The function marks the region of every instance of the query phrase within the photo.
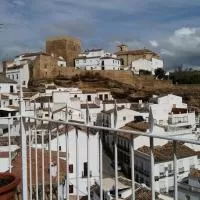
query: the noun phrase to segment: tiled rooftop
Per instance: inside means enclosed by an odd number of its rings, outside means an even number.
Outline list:
[[[164,162],[168,161],[173,160],[173,144],[172,142],[168,142],[168,143],[162,146],[155,146],[154,149],[154,154],[155,162]],[[178,159],[184,158],[186,157],[195,156],[196,154],[196,152],[182,143],[177,143],[176,147],[176,154]],[[144,146],[138,149],[138,151],[139,151],[146,154],[150,155],[150,148],[146,146]]]
[[[189,175],[189,176],[194,177],[200,178],[200,170],[198,169],[192,169]]]
[[[20,177],[21,177],[21,153],[19,152],[16,157],[12,163],[13,169],[12,167],[12,172],[16,175]],[[44,169],[45,183],[49,183],[50,179],[49,174],[49,151],[44,150],[44,164],[45,162]],[[38,183],[41,184],[42,184],[42,150],[40,149],[37,150],[38,158]],[[60,178],[64,177],[66,173],[66,161],[65,161],[62,159],[60,159]],[[35,149],[31,149],[32,158],[31,163],[32,161],[32,170],[35,170],[36,165],[35,153]],[[53,152],[52,150],[52,162],[57,163],[57,152]],[[36,176],[35,171],[32,174],[32,183],[35,184],[36,182]],[[29,151],[27,148],[27,161],[29,164]],[[53,177],[52,180],[53,183],[57,181],[57,177]],[[28,181],[29,179],[29,165],[28,163]]]

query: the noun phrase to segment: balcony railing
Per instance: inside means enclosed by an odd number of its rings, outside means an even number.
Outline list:
[[[155,200],[155,193],[154,152],[154,138],[173,141],[174,146],[173,155],[174,159],[173,161],[174,171],[174,199],[178,200],[178,184],[177,180],[178,172],[178,168],[176,150],[176,146],[178,141],[200,145],[199,141],[163,135],[126,130],[97,126],[88,125],[88,115],[86,118],[86,124],[82,124],[69,122],[67,117],[65,121],[57,121],[50,119],[44,119],[33,117],[27,117],[22,114],[17,119],[20,123],[20,142],[19,144],[21,148],[20,164],[21,172],[21,195],[23,200],[32,199],[40,200],[41,199],[45,200],[46,199],[69,199],[70,193],[72,190],[76,190],[76,199],[80,200],[80,178],[82,174],[78,173],[80,156],[79,153],[78,138],[80,137],[79,130],[81,128],[85,128],[87,135],[87,195],[88,200],[91,199],[90,193],[91,185],[91,179],[94,178],[91,172],[92,161],[90,157],[90,151],[92,151],[90,144],[90,132],[94,132],[94,130],[98,132],[99,147],[99,176],[95,178],[99,179],[100,190],[99,194],[100,196],[100,200],[103,200],[103,134],[113,134],[114,138],[114,149],[115,195],[115,199],[117,200],[119,196],[118,193],[118,176],[119,178],[118,169],[118,162],[117,132],[131,134],[133,138],[129,141],[130,145],[130,155],[131,177],[132,182],[131,186],[132,190],[132,200],[135,200],[136,196],[135,189],[135,169],[140,170],[139,168],[135,168],[134,141],[135,136],[144,136],[149,138],[151,151],[150,152],[151,164],[150,173],[144,172],[149,175],[151,180],[151,196],[152,200]],[[76,143],[75,147],[76,151],[76,167],[74,181],[76,184],[76,188],[72,188],[69,176],[69,166],[70,162],[69,149],[69,127],[74,127],[76,131],[75,138]],[[65,159],[61,160],[61,155],[58,138],[61,131],[65,136],[65,142],[66,146]],[[8,145],[11,146],[11,136],[12,122],[13,118],[9,116],[6,118],[8,121]],[[41,131],[41,133],[37,135],[37,124],[43,124],[45,121],[48,125],[45,131]],[[47,141],[51,141],[52,138],[57,138],[57,152],[52,152],[51,142],[44,143]],[[12,160],[11,151],[9,151],[9,171],[12,172]],[[63,175],[61,172],[61,167],[65,169]],[[39,140],[41,144],[39,148]],[[32,176],[34,173],[34,179]]]

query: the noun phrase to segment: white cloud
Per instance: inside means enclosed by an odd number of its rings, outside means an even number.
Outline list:
[[[176,55],[172,52],[166,49],[161,49],[160,52],[161,55],[166,56],[174,56]]]
[[[156,47],[160,46],[159,45],[158,42],[154,40],[150,40],[149,42],[151,46]]]
[[[196,28],[190,28],[184,27],[182,28],[181,28],[177,30],[175,30],[174,35],[178,37],[184,37],[188,36],[195,35],[195,34],[197,30]]]
[[[183,28],[178,29],[174,31],[174,33],[169,39],[169,44],[172,45],[172,49],[173,47],[175,51],[179,53],[182,52],[182,53],[184,52],[189,54],[190,53],[198,53],[199,55],[200,49],[200,29],[199,27],[193,28],[187,28],[183,27]]]

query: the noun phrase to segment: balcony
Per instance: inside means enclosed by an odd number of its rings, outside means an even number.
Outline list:
[[[82,175],[86,181],[87,187],[87,192],[86,197],[90,200],[91,188],[93,180],[98,180],[100,185],[100,190],[99,194],[101,200],[103,199],[103,147],[102,142],[103,134],[116,134],[116,132],[127,133],[134,135],[141,135],[149,138],[151,151],[151,165],[149,172],[136,166],[134,160],[134,139],[130,141],[130,155],[131,177],[132,182],[131,187],[133,196],[132,197],[133,200],[135,199],[135,171],[138,171],[151,179],[151,196],[153,200],[155,200],[155,181],[160,179],[155,177],[154,166],[154,138],[156,138],[173,141],[174,145],[174,174],[175,180],[174,191],[174,199],[177,200],[177,187],[178,189],[177,177],[178,173],[184,172],[184,168],[178,169],[176,154],[176,144],[180,141],[200,145],[200,141],[189,140],[182,138],[175,138],[165,135],[158,135],[119,129],[114,129],[106,127],[89,125],[66,121],[57,121],[50,119],[44,119],[32,117],[27,117],[23,115],[15,118],[20,124],[20,141],[14,141],[21,147],[21,152],[18,153],[17,160],[19,167],[16,172],[15,165],[17,161],[13,162],[11,151],[9,151],[9,172],[12,172],[21,178],[21,183],[18,189],[16,195],[23,200],[32,199],[40,200],[41,199],[69,199],[70,193],[75,194],[77,200],[79,200],[81,196],[80,189],[81,185],[80,183]],[[90,157],[91,145],[89,142],[91,138],[90,133],[94,130],[98,132],[98,144],[100,145],[95,147],[99,149],[99,174],[97,175],[91,173],[91,169],[93,162]],[[87,152],[87,173],[78,172],[80,156],[78,152],[79,146],[78,139],[81,135],[81,130],[85,130],[87,138],[87,145],[85,149]],[[75,164],[76,168],[73,170],[74,177],[72,177],[68,169],[70,164],[69,145],[69,131],[73,127],[75,130],[75,139],[76,143],[73,149],[76,149]],[[119,196],[118,191],[118,180],[119,174],[117,164],[118,163],[117,136],[115,141],[114,139],[114,163],[115,185],[114,187],[116,198]],[[8,137],[8,146],[11,146],[11,132],[13,120],[12,116],[1,119],[8,119],[8,135],[3,137]],[[66,143],[66,148],[65,152],[61,152],[58,139],[62,132]],[[39,123],[42,124],[45,122],[48,124],[47,128],[39,133],[35,125]],[[56,146],[57,150],[53,152],[50,140],[57,138]],[[73,188],[71,184],[72,179],[76,187]],[[163,192],[166,190],[163,187]]]

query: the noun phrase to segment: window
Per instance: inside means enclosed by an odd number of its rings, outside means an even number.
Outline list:
[[[77,98],[77,95],[74,95],[74,98]]]
[[[10,93],[13,93],[14,91],[12,84],[10,87]]]
[[[59,146],[59,151],[61,151],[61,146]]]
[[[69,185],[69,192],[70,194],[73,193],[73,185]]]
[[[103,94],[99,95],[99,99],[102,100],[103,100],[103,95],[101,95]]]
[[[123,119],[124,122],[126,120],[126,116],[124,116]]]
[[[105,94],[104,97],[105,100],[108,100],[108,94]]]
[[[87,101],[91,101],[91,95],[87,95]]]
[[[13,104],[12,99],[9,99],[9,105],[12,105]]]
[[[18,74],[16,74],[16,78],[18,81]]]
[[[83,173],[83,177],[85,177],[89,174],[87,173],[88,171],[88,163],[86,162],[84,162],[84,167],[83,165],[84,168]]]
[[[26,81],[23,81],[23,85],[26,85]]]
[[[73,164],[69,164],[69,173],[73,173]]]

